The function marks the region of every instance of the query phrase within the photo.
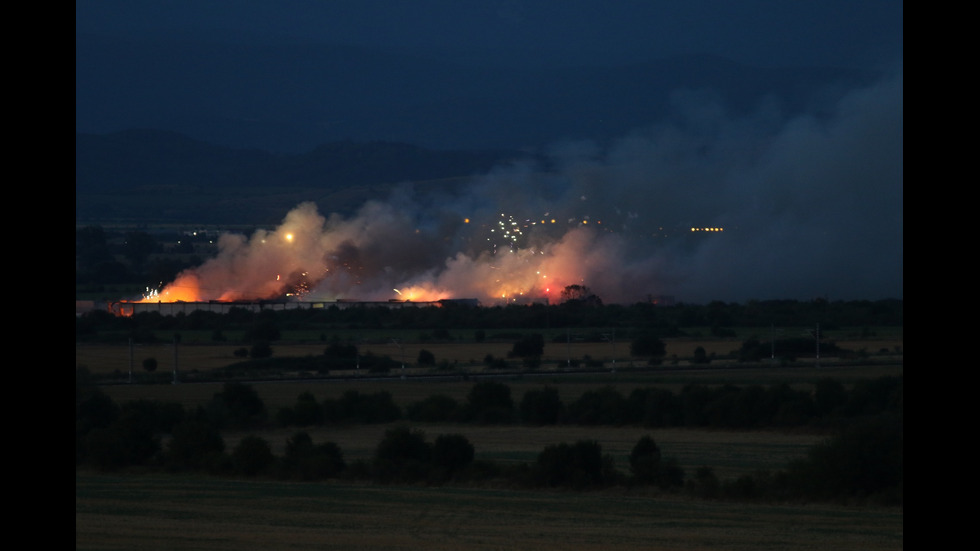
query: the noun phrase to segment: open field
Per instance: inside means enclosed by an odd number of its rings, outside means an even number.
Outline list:
[[[771,504],[710,501],[618,486],[595,492],[530,490],[499,486],[386,486],[343,480],[303,483],[160,474],[105,475],[76,470],[76,549],[155,549],[210,550],[271,549],[582,550],[669,549],[891,550],[903,548],[903,508],[851,507],[820,504]],[[532,462],[547,445],[584,440],[596,440],[620,472],[627,473],[629,451],[643,435],[653,436],[665,457],[676,459],[689,478],[699,466],[709,466],[722,481],[763,470],[776,471],[805,454],[825,436],[804,431],[731,431],[597,426],[486,426],[463,424],[412,424],[431,441],[441,434],[462,434],[473,444],[477,459],[499,463]],[[657,387],[678,391],[691,382],[713,385],[768,385],[784,383],[803,388],[824,376],[847,382],[903,373],[900,354],[894,364],[851,366],[827,364],[790,367],[760,366],[701,370],[678,366],[640,370],[620,369],[614,372],[495,374],[510,387],[515,403],[529,390],[546,386],[556,388],[566,405],[586,391],[609,385],[625,394],[638,387]],[[383,378],[350,372],[347,378],[250,383],[273,415],[280,407],[293,406],[299,393],[310,392],[319,400],[340,397],[345,391],[388,392],[401,408],[438,393],[464,401],[477,376],[428,379],[396,376]],[[347,462],[371,459],[384,434],[399,423],[264,429],[223,434],[227,451],[248,434],[260,435],[280,457],[288,438],[303,429],[317,443],[328,441],[338,444]],[[101,387],[116,403],[143,398],[177,402],[189,409],[207,403],[222,387],[221,383],[123,384]],[[94,366],[127,347],[76,346],[76,364]],[[233,346],[187,345],[177,350],[182,358],[219,356],[222,348],[230,358]],[[277,354],[319,354],[324,345],[290,345],[277,346]],[[429,349],[449,356],[452,345],[430,344]],[[161,346],[160,371],[167,372],[166,351],[173,346]],[[571,343],[580,356],[592,344]],[[407,368],[406,375],[433,373],[419,368]],[[473,353],[458,342],[456,354]]]
[[[548,371],[511,375],[482,371],[483,375],[496,377],[511,387],[513,399],[518,402],[527,390],[548,386],[556,388],[565,404],[573,401],[586,391],[605,386],[613,387],[626,395],[636,388],[656,387],[678,392],[687,384],[694,383],[709,385],[768,385],[785,383],[795,387],[807,387],[820,378],[829,377],[848,384],[854,381],[901,374],[904,366],[897,364],[858,366],[811,365],[789,368],[758,366],[727,369],[652,369],[633,371],[624,368],[615,372],[577,374]],[[412,375],[439,374],[428,369],[407,368],[403,380],[400,371],[382,379],[366,373],[351,371],[337,374],[337,378],[318,380],[256,381],[250,383],[271,412],[294,405],[298,395],[309,391],[319,400],[339,397],[348,390],[356,390],[363,393],[390,392],[395,403],[402,408],[438,393],[464,401],[475,380],[475,376],[465,377],[454,373],[440,379],[416,378]],[[126,384],[103,386],[103,390],[117,402],[146,398],[179,403],[187,407],[195,407],[205,403],[221,390],[222,383],[196,383],[192,384]]]
[[[613,457],[616,469],[625,474],[629,472],[629,454],[639,439],[646,435],[653,436],[665,457],[675,458],[689,476],[700,466],[710,466],[720,478],[726,480],[761,470],[775,471],[784,467],[792,460],[803,458],[811,447],[824,438],[817,434],[767,431],[718,431],[687,429],[651,429],[633,426],[629,427],[547,426],[541,427],[516,425],[426,424],[405,422],[413,428],[423,431],[430,442],[442,434],[462,434],[474,445],[476,458],[502,464],[518,462],[532,463],[546,446],[592,439],[602,446],[602,452]],[[232,449],[245,434],[256,434],[269,441],[275,455],[282,456],[287,439],[300,430],[309,433],[314,442],[334,441],[343,450],[345,461],[370,460],[386,431],[400,423],[328,427],[282,428],[225,434],[226,449]]]
[[[131,347],[124,344],[94,344],[76,343],[76,366],[85,366],[94,374],[141,372],[143,359],[156,358],[160,371],[172,371],[176,364],[178,371],[209,370],[223,367],[243,360],[234,353],[245,345],[220,343],[192,339],[176,346],[172,343],[142,344]],[[397,345],[389,340],[385,342],[365,342],[358,345],[359,353],[386,356],[410,366],[414,365],[420,350],[425,349],[433,353],[437,361],[460,367],[482,367],[485,356],[506,359],[514,344],[507,342],[405,342]],[[643,365],[646,361],[630,359],[629,341],[600,343],[566,343],[546,342],[542,362],[544,367],[590,358],[602,361],[606,367],[617,366]],[[709,356],[724,357],[737,351],[742,342],[732,339],[686,339],[665,339],[667,351],[664,365],[687,365],[697,347],[703,347]],[[853,339],[837,342],[841,347],[854,351],[863,351],[872,356],[900,358],[904,354],[903,337]],[[275,357],[298,357],[323,355],[327,343],[283,341],[272,345]]]
[[[894,550],[903,548],[903,511],[898,509],[855,508],[819,505],[793,506],[717,502],[653,495],[619,489],[597,492],[535,492],[501,489],[435,487],[390,487],[333,482],[303,484],[178,476],[113,476],[76,473],[76,550],[170,549],[219,551],[248,549],[469,550],[556,550],[567,551],[657,549],[678,551],[710,549],[743,550]]]

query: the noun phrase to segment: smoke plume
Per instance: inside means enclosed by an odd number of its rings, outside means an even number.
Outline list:
[[[567,285],[585,285],[606,303],[626,303],[664,295],[687,302],[830,298],[843,300],[903,297],[903,79],[900,71],[875,85],[840,95],[837,101],[810,114],[784,117],[776,100],[760,106],[751,117],[728,117],[722,103],[696,91],[676,93],[672,121],[640,130],[613,143],[571,142],[556,145],[547,155],[548,165],[522,164],[502,166],[451,192],[421,194],[407,184],[387,198],[367,203],[353,216],[331,214],[330,205],[301,204],[287,214],[279,227],[246,235],[223,235],[217,256],[180,276],[160,294],[164,300],[225,300],[266,299],[293,293],[311,300],[433,300],[445,298],[475,298],[487,303],[558,299]]]

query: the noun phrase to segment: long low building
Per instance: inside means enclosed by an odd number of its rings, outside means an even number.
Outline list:
[[[450,303],[471,306],[479,306],[478,299],[449,299],[422,302],[393,300],[385,301],[361,301],[341,299],[330,301],[239,301],[177,302],[135,302],[123,301],[108,303],[108,310],[116,315],[129,317],[136,314],[153,312],[168,316],[203,311],[224,314],[234,309],[243,309],[254,312],[265,310],[283,311],[290,310],[340,308],[369,307],[401,308],[406,307],[440,307]]]

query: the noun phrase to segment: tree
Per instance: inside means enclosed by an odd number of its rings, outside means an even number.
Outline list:
[[[543,335],[536,333],[524,337],[520,340],[514,343],[509,356],[523,358],[541,356],[544,350],[544,340]]]
[[[547,446],[539,455],[534,467],[534,478],[537,484],[550,487],[567,487],[582,489],[603,485],[611,470],[601,452],[601,446],[595,441],[582,440],[571,445],[564,443]]]
[[[480,381],[473,386],[468,395],[465,409],[467,419],[479,423],[511,423],[514,418],[514,406],[510,388],[506,384],[495,381]]]
[[[600,298],[593,293],[589,287],[575,284],[564,287],[560,294],[562,302],[568,304],[583,304],[591,306],[601,306],[602,302]]]
[[[325,442],[316,446],[307,432],[297,432],[287,440],[283,457],[281,463],[280,475],[286,478],[305,480],[316,480],[334,477],[346,469],[346,464],[339,446],[332,442]]]
[[[324,409],[311,392],[306,391],[300,394],[297,398],[296,404],[291,408],[281,408],[277,416],[279,423],[284,426],[297,426],[301,427],[324,424]]]
[[[431,465],[432,447],[425,439],[425,435],[423,431],[402,426],[389,429],[376,448],[374,462],[375,474],[381,482],[410,482],[424,479],[428,472]]]
[[[656,334],[649,332],[643,332],[632,339],[630,346],[630,355],[638,357],[650,357],[652,361],[660,361],[666,354],[666,344]]]
[[[426,349],[421,349],[418,354],[417,363],[418,365],[427,366],[434,366],[436,362],[435,355],[430,351]]]
[[[560,421],[564,408],[556,388],[550,387],[528,390],[523,397],[519,408],[523,422],[532,425],[545,425],[556,424]]]
[[[224,441],[217,429],[205,421],[194,419],[190,419],[182,422],[175,427],[168,445],[168,455],[170,465],[178,470],[198,470],[214,466],[219,463],[225,447]]]
[[[636,444],[632,450],[629,458],[631,470],[636,482],[643,485],[654,484],[663,489],[677,488],[684,485],[684,472],[674,458],[662,458],[661,451],[651,436],[645,435]]]
[[[268,341],[258,341],[253,344],[248,353],[249,356],[254,359],[260,359],[272,357],[272,348]]]
[[[473,446],[465,436],[458,434],[445,434],[437,437],[432,448],[432,463],[438,478],[443,479],[450,479],[460,471],[472,463],[475,454]]]
[[[651,436],[647,435],[641,438],[634,446],[631,451],[629,458],[631,471],[636,481],[641,484],[652,484],[657,481],[660,473],[661,463],[661,451]]]
[[[421,422],[448,422],[456,419],[459,414],[460,407],[457,401],[453,398],[447,395],[441,394],[434,394],[420,401],[410,405],[406,409],[406,417],[412,421]]]
[[[262,342],[271,342],[279,340],[282,337],[275,318],[271,316],[262,316],[247,330],[244,336],[244,340],[251,343]]]
[[[244,383],[232,382],[226,382],[222,391],[214,394],[207,410],[210,419],[217,427],[247,428],[255,426],[264,421],[266,412],[264,404],[253,387]]]
[[[252,477],[268,471],[273,464],[275,459],[272,453],[269,443],[263,438],[249,434],[243,438],[234,449],[231,456],[233,468],[236,473],[245,476]]]
[[[903,419],[900,415],[883,415],[850,424],[836,435],[812,448],[805,459],[793,462],[787,470],[790,492],[802,497],[821,499],[871,498],[887,504],[899,504],[903,503],[904,441]]]

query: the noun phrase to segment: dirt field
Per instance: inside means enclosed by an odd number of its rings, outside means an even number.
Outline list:
[[[306,484],[172,476],[102,476],[76,473],[76,550],[124,549],[206,551],[330,549],[376,551],[410,550],[607,551],[653,549],[677,551],[778,549],[787,551],[848,550],[876,551],[903,549],[903,511],[816,505],[784,506],[692,500],[617,489],[599,492],[534,492],[500,489],[361,485],[331,482]]]

